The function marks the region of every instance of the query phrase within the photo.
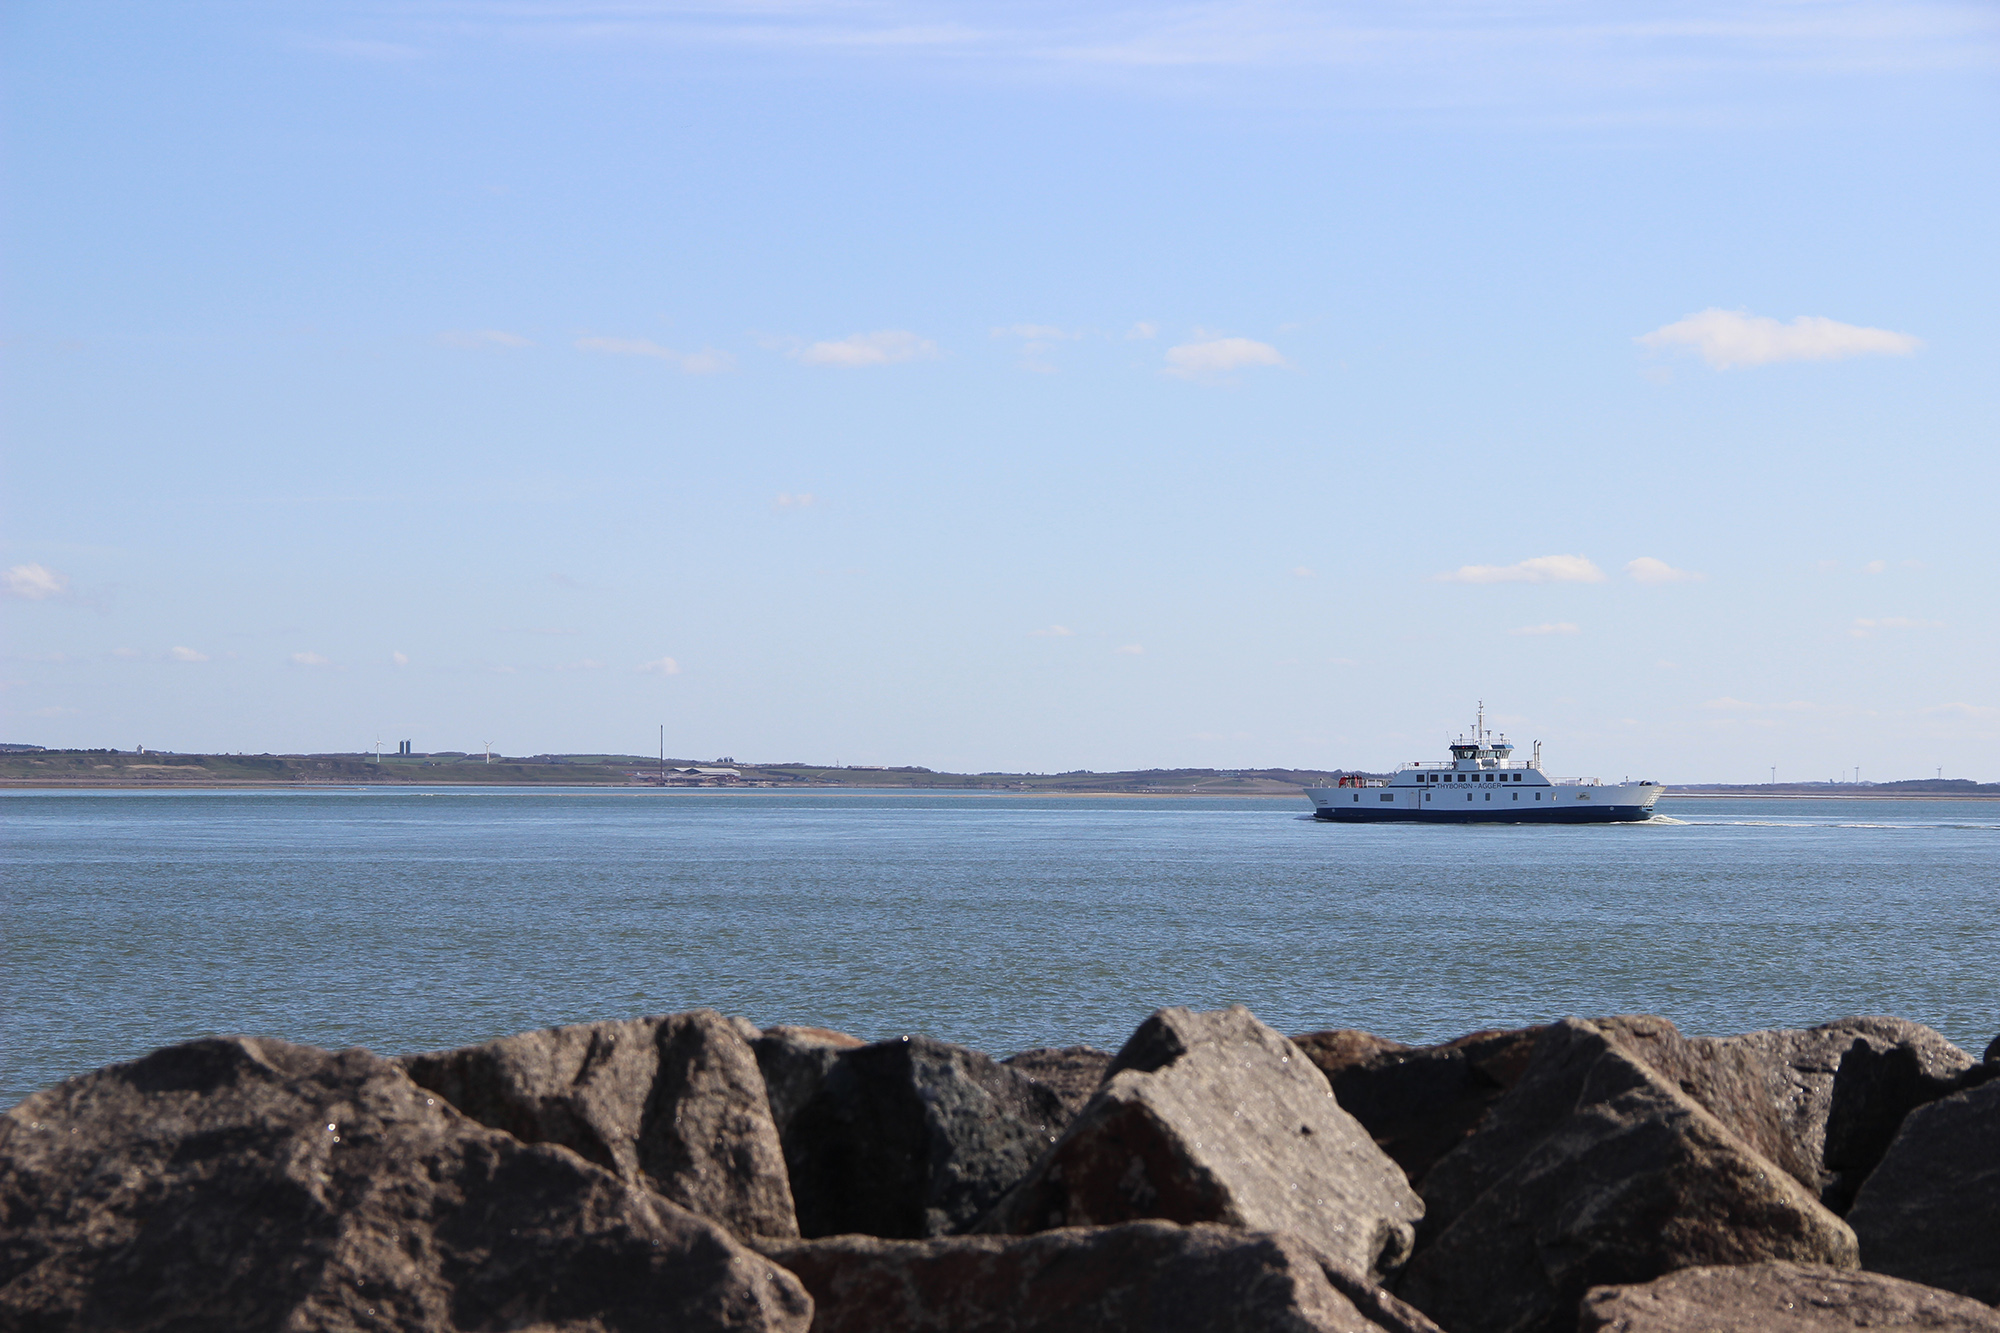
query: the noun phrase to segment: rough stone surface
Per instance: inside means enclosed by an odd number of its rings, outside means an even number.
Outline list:
[[[1945,1333],[2000,1333],[2000,1311],[1959,1295],[1873,1273],[1780,1261],[1748,1265],[1684,1269],[1642,1285],[1598,1287],[1586,1295],[1579,1318],[1580,1333],[1841,1333],[1845,1330],[1896,1328]]]
[[[1954,1091],[1975,1062],[1971,1056],[1928,1027],[1897,1018],[1869,1017],[1847,1019],[1820,1029],[1854,1033],[1858,1039],[1844,1054],[1833,1080],[1822,1154],[1829,1177],[1826,1193],[1835,1207],[1843,1212],[1888,1148],[1909,1112]]]
[[[1443,1220],[1435,1232],[1427,1216],[1423,1244],[1396,1286],[1399,1294],[1455,1333],[1558,1333],[1574,1326],[1578,1301],[1593,1286],[1647,1281],[1678,1268],[1780,1259],[1850,1268],[1857,1262],[1854,1235],[1800,1184],[1760,1155],[1623,1044],[1592,1023],[1565,1019],[1541,1035],[1533,1062],[1514,1089],[1494,1105],[1481,1129],[1434,1167],[1425,1183],[1426,1200]]]
[[[743,1235],[798,1235],[780,1143],[755,1055],[737,1023],[709,1009],[682,1014],[539,1030],[468,1048],[403,1057],[401,1062],[412,1078],[473,1118],[527,1142],[557,1143]]]
[[[1154,1218],[1183,1223],[1208,1222],[1294,1233],[1341,1265],[1378,1282],[1407,1258],[1422,1205],[1399,1169],[1335,1100],[1325,1079],[1297,1047],[1239,1006],[1212,1014],[1163,1009],[1143,1023],[1113,1062],[1104,1085],[1033,1172],[980,1224],[981,1231],[1017,1233]]]
[[[763,1030],[752,1044],[765,1081],[772,1118],[782,1139],[796,1113],[815,1094],[841,1051],[864,1045],[861,1040],[844,1033],[818,1027],[781,1025]]]
[[[1429,1047],[1413,1048],[1355,1030],[1333,1030],[1293,1039],[1327,1077],[1342,1108],[1355,1116],[1412,1181],[1419,1184],[1432,1165],[1476,1129],[1493,1103],[1517,1080],[1531,1057],[1539,1027],[1512,1031],[1487,1030]]]
[[[1096,1092],[1113,1057],[1111,1053],[1084,1045],[1059,1048],[1035,1048],[1007,1057],[1001,1063],[1052,1089],[1061,1100],[1067,1119],[1075,1116]]]
[[[1983,1053],[1983,1062],[1991,1064],[2000,1063],[2000,1035],[1996,1035],[1994,1039],[1988,1044]]]
[[[963,1230],[994,1204],[1053,1142],[1066,1116],[1057,1093],[981,1053],[926,1037],[907,1037],[841,1051],[811,1099],[793,1116],[784,1140],[801,1232],[810,1237],[853,1232],[889,1238],[920,1238]]]
[[[767,1255],[799,1276],[816,1301],[815,1333],[1203,1333],[1437,1333],[1436,1326],[1396,1298],[1338,1270],[1296,1237],[1213,1225],[1179,1226],[1161,1222],[1136,1222],[1111,1227],[1065,1228],[1027,1236],[967,1236],[918,1241],[889,1241],[857,1236],[760,1244]]]
[[[1963,1294],[2000,1306],[2000,1081],[1990,1081],[1911,1111],[1884,1157],[1863,1186],[1847,1219],[1860,1240],[1861,1260],[1869,1269]]]
[[[1358,1029],[1327,1029],[1294,1036],[1292,1040],[1330,1080],[1340,1072],[1372,1063],[1382,1056],[1424,1050]]]
[[[662,1329],[804,1331],[811,1303],[796,1279],[735,1242],[723,1229],[564,1151],[482,1127],[412,1082],[396,1065],[359,1050],[336,1053],[276,1041],[230,1038],[185,1043],[48,1088],[0,1117],[0,1328],[151,1331],[159,1330],[538,1330],[601,1333]]]
[[[1864,1016],[1843,1019],[1806,1030],[1768,1030],[1723,1039],[1682,1039],[1663,1018],[1598,1020],[1753,1146],[1813,1190],[1836,1212],[1844,1212],[1909,1110],[1955,1090],[1974,1063],[1971,1056],[1928,1027],[1897,1018]]]

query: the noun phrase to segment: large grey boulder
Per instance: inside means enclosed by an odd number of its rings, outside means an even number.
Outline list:
[[[905,1242],[846,1235],[820,1240],[759,1242],[763,1252],[801,1278],[815,1301],[814,1333],[1215,1333],[1439,1333],[1433,1323],[1398,1299],[1331,1264],[1297,1237],[1221,1226],[1136,1222],[1111,1227],[1064,1228],[1027,1236],[964,1236]]]
[[[1852,1017],[1804,1030],[1767,1030],[1726,1038],[1684,1038],[1664,1018],[1630,1017],[1596,1020],[1764,1155],[1813,1190],[1834,1211],[1843,1213],[1909,1110],[1951,1092],[1974,1062],[1971,1056],[1928,1027],[1895,1017]]]
[[[779,1025],[762,1030],[752,1044],[765,1084],[772,1118],[782,1141],[793,1117],[817,1092],[841,1052],[864,1044],[860,1039],[844,1033],[812,1026]]]
[[[1379,1282],[1407,1258],[1423,1205],[1398,1168],[1336,1101],[1325,1079],[1296,1046],[1238,1006],[1212,1014],[1165,1008],[1146,1020],[1114,1059],[1104,1085],[1029,1176],[980,1224],[980,1231],[1018,1233],[1155,1218],[1184,1223],[1212,1222],[1295,1234],[1346,1268]]]
[[[2000,1080],[1994,1080],[1912,1110],[1879,1165],[1863,1185],[1847,1218],[1859,1239],[1862,1263],[1869,1269],[1967,1295],[2000,1306]]]
[[[401,1062],[412,1078],[476,1120],[528,1142],[559,1144],[743,1235],[798,1235],[781,1146],[756,1056],[738,1024],[710,1009],[673,1015],[543,1029],[471,1047],[404,1057]]]
[[[1050,1088],[1061,1100],[1067,1119],[1075,1116],[1096,1092],[1113,1057],[1112,1053],[1085,1045],[1058,1048],[1042,1047],[1017,1053],[1002,1060],[1004,1065]]]
[[[215,1038],[173,1047],[47,1088],[0,1117],[0,1328],[161,1332],[186,1329],[266,1330],[396,1328],[416,1333],[527,1328],[574,1333],[672,1329],[805,1331],[811,1303],[796,1279],[735,1242],[725,1230],[557,1147],[530,1144],[475,1123],[411,1081],[398,1066],[359,1050],[334,1053],[267,1039]]]
[[[1933,1333],[2000,1333],[2000,1311],[1962,1296],[1874,1273],[1781,1262],[1684,1269],[1641,1285],[1599,1287],[1588,1293],[1580,1310],[1579,1333],[1847,1333],[1851,1330],[1915,1329]]]
[[[1515,1030],[1485,1030],[1433,1046],[1414,1048],[1352,1029],[1334,1029],[1293,1039],[1327,1078],[1341,1107],[1354,1116],[1415,1184],[1420,1184],[1432,1165],[1474,1131],[1493,1104],[1517,1081],[1532,1055],[1539,1028]]]
[[[916,1238],[962,1231],[995,1203],[1050,1145],[1067,1117],[1056,1092],[976,1051],[925,1037],[906,1037],[840,1051],[814,1095],[793,1115],[785,1136],[785,1150],[801,1232],[810,1237],[852,1232],[892,1238]]]
[[[1578,1300],[1594,1285],[1643,1282],[1679,1268],[1780,1259],[1850,1268],[1857,1262],[1854,1236],[1816,1198],[1602,1028],[1580,1020],[1564,1020],[1541,1034],[1533,1061],[1513,1090],[1495,1104],[1478,1131],[1434,1166],[1424,1184],[1428,1215],[1421,1247],[1395,1286],[1399,1294],[1455,1333],[1560,1333],[1574,1326]]]

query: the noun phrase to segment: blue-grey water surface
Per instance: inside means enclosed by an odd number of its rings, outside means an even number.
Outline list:
[[[1858,1012],[1917,1018],[1978,1053],[2000,1024],[2000,801],[1674,799],[1662,804],[1672,822],[1575,828],[1334,826],[1298,819],[1303,801],[1248,798],[1073,798],[789,792],[401,789],[340,791],[14,792],[0,797],[4,834],[5,1027],[0,1106],[57,1079],[199,1034],[236,1031],[393,1053],[467,1043],[543,1025],[710,1006],[758,1021],[818,1023],[872,1038],[921,1031],[995,1051],[1080,1041],[1113,1048],[1155,1006],[1244,1004],[1287,1033],[1349,1025],[1416,1042],[1569,1014],[1656,1011],[1701,1035],[1815,1023]]]

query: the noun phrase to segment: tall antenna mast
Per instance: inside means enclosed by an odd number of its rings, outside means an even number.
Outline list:
[[[1475,740],[1483,740],[1485,730],[1483,724],[1483,699],[1478,704],[1478,710],[1475,731]]]

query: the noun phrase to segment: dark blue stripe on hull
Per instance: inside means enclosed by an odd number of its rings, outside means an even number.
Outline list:
[[[1315,819],[1324,822],[1500,823],[1575,824],[1643,821],[1654,813],[1650,807],[1605,805],[1579,808],[1563,807],[1518,811],[1493,809],[1455,810],[1383,810],[1364,807],[1315,809]]]

